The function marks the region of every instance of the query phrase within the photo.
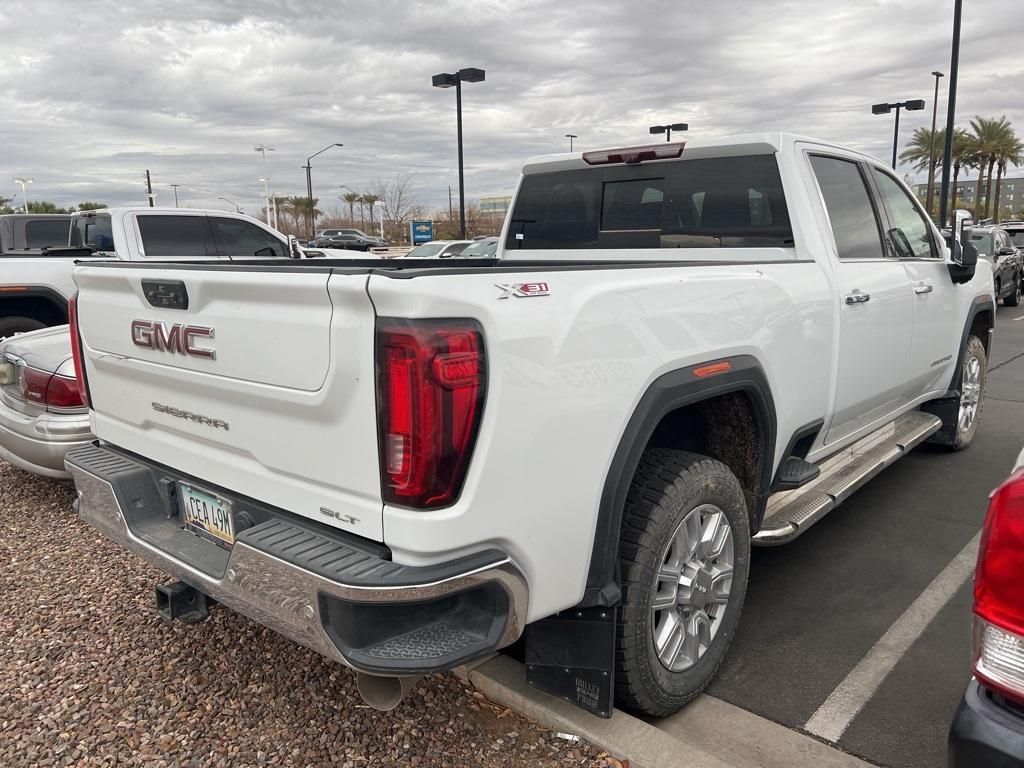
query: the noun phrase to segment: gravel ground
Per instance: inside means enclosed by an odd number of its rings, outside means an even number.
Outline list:
[[[426,677],[395,711],[383,714],[360,704],[351,672],[219,606],[206,623],[190,627],[162,622],[153,609],[152,585],[165,577],[146,563],[124,552],[79,521],[69,508],[74,494],[69,485],[37,478],[0,463],[0,766],[320,766],[615,766],[624,765],[584,743],[571,743],[485,699],[449,674]]]

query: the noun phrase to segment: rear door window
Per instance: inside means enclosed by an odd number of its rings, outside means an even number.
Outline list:
[[[215,216],[210,216],[209,220],[221,255],[231,258],[247,257],[254,258],[283,258],[287,257],[284,243],[265,230],[247,221]]]
[[[75,217],[71,237],[71,245],[85,246],[95,251],[112,253],[115,249],[112,228],[111,218],[109,214],[92,214]]]
[[[53,219],[47,220],[31,220],[26,223],[25,231],[26,247],[31,249],[55,246],[65,246],[69,244],[70,221],[66,219],[61,220]]]
[[[834,236],[839,259],[876,259],[885,257],[880,228],[872,200],[858,163],[838,158],[819,155],[811,155],[811,164],[819,186]]]
[[[793,247],[793,236],[775,155],[754,155],[740,157],[696,159],[636,166],[618,166],[527,175],[523,180],[511,215],[506,249]]]
[[[206,216],[172,215],[165,216],[155,215],[138,215],[137,220],[144,256],[148,259],[203,258],[216,259],[217,255],[208,229]]]

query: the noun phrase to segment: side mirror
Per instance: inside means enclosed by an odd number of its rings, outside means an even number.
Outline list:
[[[297,238],[293,235],[287,235],[288,248],[288,252],[291,258],[296,259],[300,259],[304,257],[298,243]]]
[[[974,277],[978,260],[978,250],[969,242],[969,232],[973,225],[970,212],[960,209],[955,214],[949,246],[951,251],[951,263],[948,268],[951,279],[954,284],[963,284],[969,282]]]

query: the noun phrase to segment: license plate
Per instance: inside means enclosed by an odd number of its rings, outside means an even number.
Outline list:
[[[210,492],[179,482],[178,487],[186,528],[223,546],[233,546],[235,535],[230,502]]]

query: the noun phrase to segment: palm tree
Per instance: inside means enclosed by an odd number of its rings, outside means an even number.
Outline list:
[[[1001,184],[1007,165],[1020,166],[1024,161],[1024,142],[1015,133],[1012,127],[1007,124],[1007,129],[997,147],[994,157],[997,169],[993,210],[993,215],[998,223],[1000,215],[1001,191]]]
[[[952,152],[953,170],[952,193],[949,216],[952,220],[956,209],[958,177],[961,169],[974,167],[976,152],[976,142],[972,136],[962,129],[956,127],[954,134]]]
[[[350,212],[349,220],[350,226],[354,226],[354,205],[360,201],[361,195],[355,192],[347,192],[342,197],[343,201],[348,204]]]
[[[976,193],[976,209],[979,205],[980,217],[984,218],[988,217],[991,194],[991,178],[992,170],[995,164],[995,157],[999,144],[1005,140],[1007,131],[1012,129],[1005,116],[999,119],[976,117],[970,123],[976,143],[976,161],[979,172]],[[984,205],[982,205],[982,191],[987,172],[988,181]]]
[[[911,163],[913,168],[918,172],[927,170],[931,180],[935,166],[941,161],[943,155],[945,139],[945,128],[933,131],[928,128],[917,128],[905,149],[899,156],[900,160]],[[930,184],[927,194],[926,209],[931,213],[934,190],[934,186]]]
[[[371,193],[368,193],[361,196],[361,201],[368,206],[370,219],[370,229],[373,230],[374,220],[373,210],[376,203],[381,199],[379,195]]]
[[[311,198],[303,196],[293,196],[288,198],[289,211],[295,218],[297,223],[300,218],[305,219],[307,223],[307,229],[311,229],[314,222],[321,212],[316,206],[318,202],[318,198]]]

